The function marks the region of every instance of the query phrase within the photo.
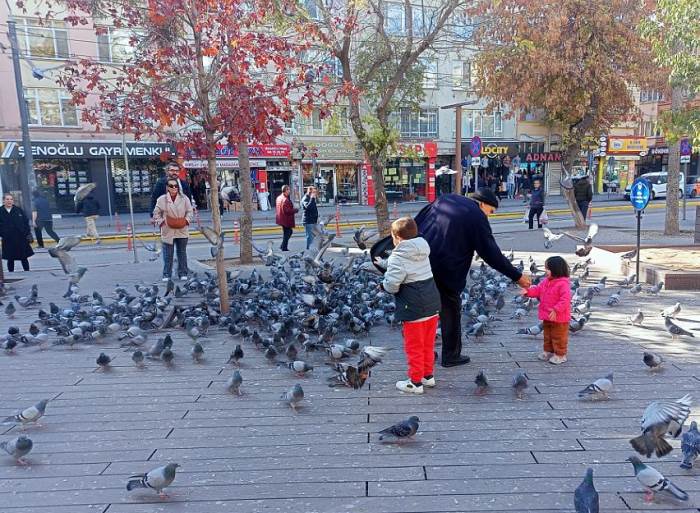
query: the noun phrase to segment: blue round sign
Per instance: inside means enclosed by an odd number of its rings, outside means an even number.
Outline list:
[[[642,210],[646,207],[650,200],[651,194],[651,187],[648,181],[643,178],[639,178],[631,185],[630,196],[630,201],[636,210]]]

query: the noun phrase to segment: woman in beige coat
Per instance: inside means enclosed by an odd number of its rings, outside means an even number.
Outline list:
[[[188,272],[186,249],[189,233],[188,229],[193,217],[193,210],[191,202],[179,189],[179,181],[167,179],[166,188],[166,193],[158,198],[153,213],[153,220],[156,226],[160,227],[163,246],[162,250],[164,263],[163,274],[163,281],[168,281],[171,277],[175,248],[177,252],[178,268],[178,275],[181,281],[187,280]]]

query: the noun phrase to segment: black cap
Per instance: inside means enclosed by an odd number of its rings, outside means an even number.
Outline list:
[[[477,190],[471,197],[474,201],[480,201],[489,205],[495,208],[498,208],[499,204],[498,198],[495,194],[490,188],[486,187],[482,187]]]

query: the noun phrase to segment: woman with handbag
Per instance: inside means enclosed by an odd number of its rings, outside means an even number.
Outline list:
[[[2,239],[2,258],[7,261],[7,268],[9,272],[14,272],[14,266],[15,260],[20,260],[24,271],[30,271],[28,258],[34,254],[30,244],[32,238],[29,219],[22,209],[14,205],[14,196],[9,193],[5,193],[3,197],[3,205],[0,209],[0,236]]]
[[[186,281],[189,272],[187,264],[186,248],[189,235],[188,227],[193,217],[193,210],[191,201],[179,189],[179,182],[175,179],[168,179],[166,183],[166,193],[158,198],[153,213],[153,221],[156,226],[160,227],[163,246],[163,258],[164,262],[163,273],[163,282],[171,279],[174,255],[176,249],[178,264],[178,276],[181,281]]]

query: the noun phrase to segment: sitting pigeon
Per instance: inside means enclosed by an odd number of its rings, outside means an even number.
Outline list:
[[[641,292],[642,290],[642,284],[640,283],[635,284],[630,290],[631,295],[635,295]]]
[[[620,289],[617,293],[613,293],[608,299],[607,304],[609,306],[616,306],[620,304],[621,300],[621,295],[622,291]]]
[[[15,459],[17,463],[23,465],[27,463],[22,458],[30,452],[33,446],[32,440],[24,435],[22,435],[9,441],[0,442],[0,448]]]
[[[543,332],[543,322],[539,322],[539,323],[532,326],[526,328],[522,328],[518,329],[517,334],[522,335],[527,335],[536,336]]]
[[[528,386],[528,379],[526,375],[524,370],[519,370],[513,377],[512,386],[518,399],[522,399],[524,391]]]
[[[650,287],[646,290],[647,293],[653,295],[658,295],[659,293],[662,289],[664,285],[664,281],[660,281],[657,285]]]
[[[700,454],[700,432],[698,431],[697,422],[692,421],[689,430],[683,435],[681,443],[681,450],[683,453],[683,460],[680,466],[681,468],[688,469],[692,468],[694,462]]]
[[[176,463],[170,463],[170,464],[156,468],[145,474],[135,475],[130,477],[126,487],[128,491],[140,488],[149,488],[155,490],[161,498],[167,497],[163,490],[172,484],[175,478],[176,470],[180,465]]]
[[[582,483],[576,488],[574,496],[575,513],[599,513],[599,496],[593,483],[593,469],[588,467],[586,474]]]
[[[412,416],[407,419],[391,426],[379,432],[379,441],[397,441],[415,435],[419,427],[419,418],[416,416]]]
[[[641,326],[643,322],[644,318],[644,315],[640,308],[637,312],[635,315],[634,315],[630,317],[630,323],[635,326]]]
[[[36,423],[44,414],[49,399],[44,399],[35,405],[30,407],[15,415],[5,418],[2,423],[4,424],[8,424],[12,423],[25,425],[31,423]]]
[[[603,378],[599,378],[578,393],[579,398],[598,398],[607,399],[609,393],[613,388],[613,374],[611,373]]]
[[[684,329],[675,323],[673,321],[671,317],[667,316],[665,319],[665,327],[667,331],[671,334],[674,340],[680,336],[688,336],[694,338],[694,334]]]
[[[651,352],[644,352],[643,356],[643,360],[646,365],[653,371],[659,369],[663,362],[663,358],[659,355],[655,353]]]
[[[302,377],[308,372],[313,371],[313,366],[303,361],[299,360],[295,360],[287,363],[286,366],[291,370],[296,373],[297,376]]]
[[[675,401],[663,400],[652,402],[646,409],[642,417],[641,425],[642,435],[630,440],[632,447],[640,454],[650,457],[653,452],[658,458],[672,452],[672,447],[664,438],[667,433],[676,439],[681,433],[683,424],[690,414],[690,407],[692,403],[692,399],[688,394]]]
[[[654,493],[664,491],[670,494],[677,499],[681,501],[685,501],[689,498],[687,493],[679,488],[666,478],[658,471],[654,468],[641,462],[637,456],[632,456],[627,459],[633,464],[634,468],[635,476],[640,483],[646,488],[645,501],[649,502],[653,501]]]
[[[477,375],[475,379],[475,383],[477,386],[475,393],[477,395],[482,395],[486,394],[489,388],[489,384],[487,378],[483,369],[481,369]]]

